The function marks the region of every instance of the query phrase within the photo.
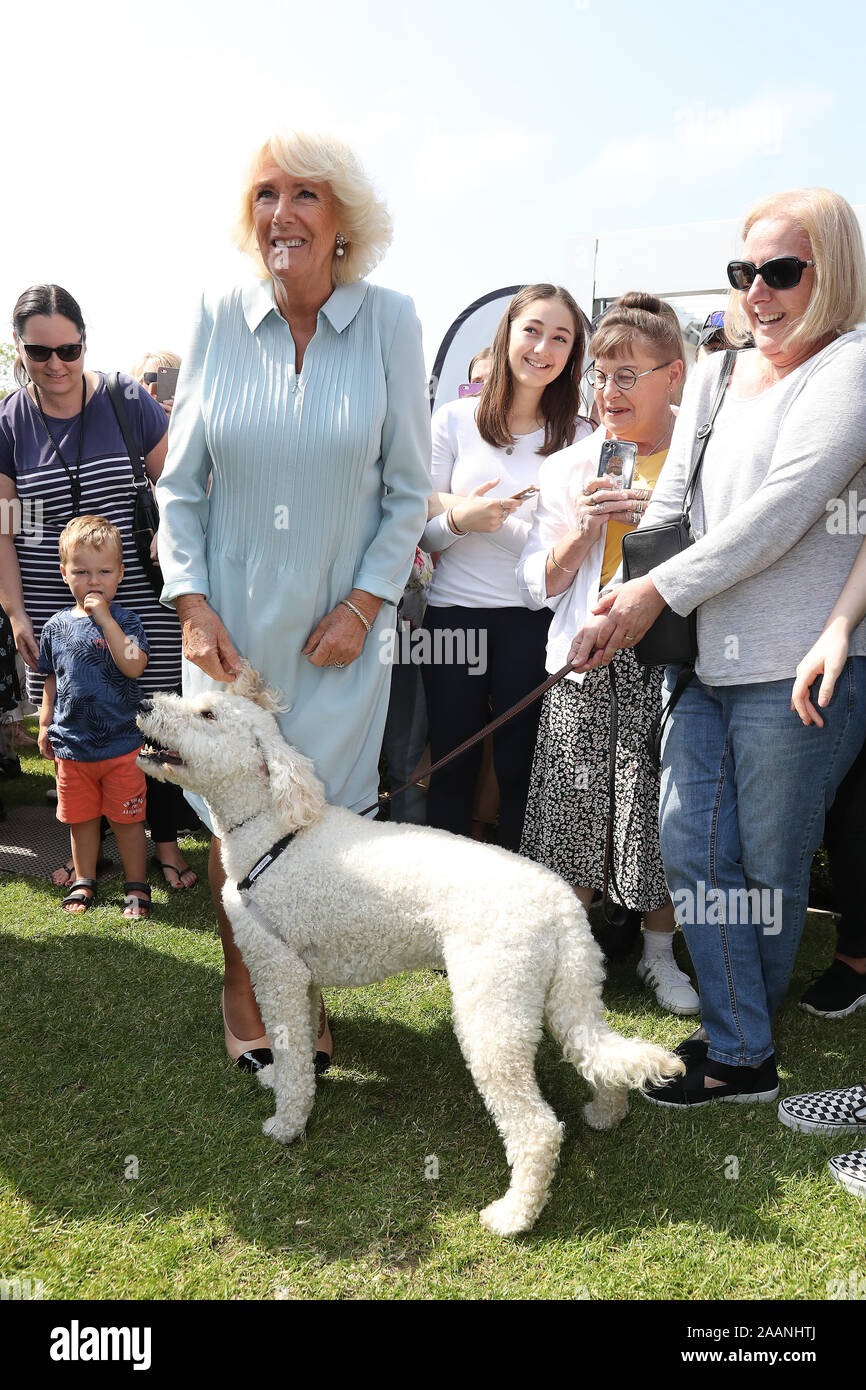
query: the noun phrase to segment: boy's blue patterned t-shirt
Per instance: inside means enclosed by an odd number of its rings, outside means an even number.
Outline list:
[[[97,761],[120,756],[140,747],[143,739],[134,719],[142,697],[140,681],[125,676],[116,665],[100,627],[90,617],[76,617],[69,609],[52,615],[42,630],[38,669],[43,674],[57,676],[57,689],[53,719],[47,734],[56,758],[80,761]],[[148,655],[149,648],[142,624],[137,616],[117,603],[110,604],[111,615],[126,634],[133,638],[141,651]]]

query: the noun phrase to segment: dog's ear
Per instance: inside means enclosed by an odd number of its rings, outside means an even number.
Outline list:
[[[248,661],[244,659],[241,671],[233,683],[226,685],[227,692],[250,700],[271,713],[286,712],[289,707],[281,702],[281,692],[267,685],[261,676]]]
[[[272,795],[279,814],[293,828],[300,828],[318,819],[325,807],[324,786],[315,774],[313,763],[307,758],[281,740],[270,740],[264,753]]]

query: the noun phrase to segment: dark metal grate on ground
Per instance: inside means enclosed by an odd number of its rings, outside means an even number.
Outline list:
[[[54,806],[11,806],[7,803],[5,821],[0,822],[0,872],[39,877],[50,880],[52,872],[70,857],[69,828],[57,820]],[[109,879],[120,872],[121,866],[113,835],[109,832],[103,845],[103,856],[110,861],[109,866],[98,874],[98,880]]]

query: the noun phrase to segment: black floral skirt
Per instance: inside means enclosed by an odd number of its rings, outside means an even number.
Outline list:
[[[571,885],[596,889],[603,887],[605,836],[609,797],[610,679],[606,668],[587,673],[582,684],[564,679],[544,696],[521,844],[522,854],[556,871]],[[659,845],[659,774],[649,755],[647,741],[651,726],[660,714],[663,669],[652,669],[647,682],[631,650],[622,650],[613,658],[618,700],[618,729],[615,784],[614,868],[620,895],[610,882],[610,898],[642,913],[664,907],[668,898]]]

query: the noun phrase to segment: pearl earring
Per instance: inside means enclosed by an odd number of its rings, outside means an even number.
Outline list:
[[[345,253],[344,248],[347,244],[347,240],[342,232],[337,232],[336,237],[336,255],[342,257]]]

